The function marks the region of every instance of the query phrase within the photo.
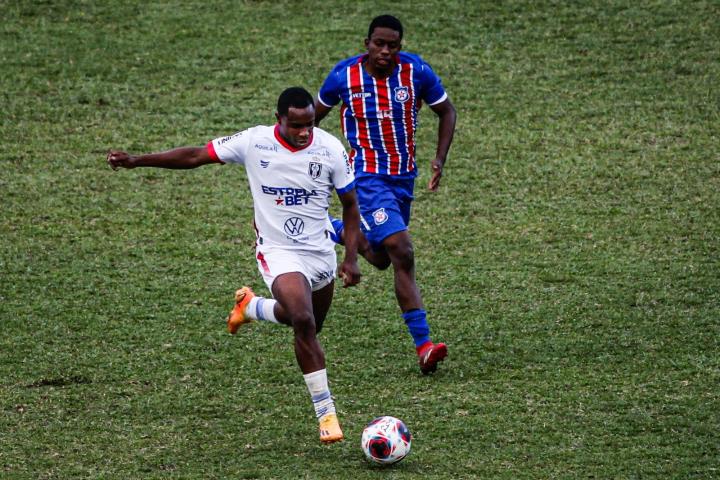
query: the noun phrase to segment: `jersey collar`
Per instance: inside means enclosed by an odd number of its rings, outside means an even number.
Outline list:
[[[363,68],[369,75],[369,71],[367,71],[366,62],[370,54],[366,53],[365,54],[361,54],[358,58],[356,64],[360,64]],[[399,55],[399,53],[395,55],[395,60],[396,64],[394,70],[393,68],[393,73],[395,72],[401,63],[400,53]]]
[[[303,147],[296,147],[290,144],[280,135],[279,128],[279,124],[276,124],[274,130],[274,135],[277,141],[284,147],[290,151],[294,153],[305,149],[309,147],[313,142],[314,136],[313,132],[310,133],[310,137],[307,145]]]

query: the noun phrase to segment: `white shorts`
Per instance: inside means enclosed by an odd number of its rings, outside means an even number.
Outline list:
[[[258,264],[258,268],[268,288],[272,293],[272,286],[275,279],[282,274],[296,272],[303,274],[308,281],[312,291],[316,291],[328,285],[334,280],[337,267],[336,252],[332,251],[326,253],[303,250],[285,249],[274,247],[257,247],[256,252],[256,257]]]

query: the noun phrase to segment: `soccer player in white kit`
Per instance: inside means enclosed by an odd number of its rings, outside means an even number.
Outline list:
[[[337,265],[334,243],[328,236],[332,228],[327,213],[332,190],[336,191],[341,201],[346,232],[345,255],[338,271],[345,287],[356,285],[361,280],[357,262],[357,239],[359,232],[359,214],[354,187],[353,171],[347,155],[340,141],[323,130],[314,127],[315,115],[313,96],[299,86],[284,90],[278,100],[276,125],[253,127],[230,136],[214,139],[204,147],[182,147],[163,152],[135,156],[122,151],[110,150],[106,159],[112,168],[154,167],[186,170],[208,164],[239,164],[245,167],[253,198],[257,239],[256,256],[260,273],[273,295],[273,299],[256,296],[248,286],[236,291],[236,303],[227,320],[228,330],[234,334],[241,325],[255,319],[287,325],[293,327],[295,352],[313,402],[320,429],[320,440],[325,443],[340,441],[343,437],[328,384],[324,353],[317,337],[332,302],[335,273]]]

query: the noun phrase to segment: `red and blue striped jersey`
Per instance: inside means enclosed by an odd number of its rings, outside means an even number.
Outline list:
[[[368,73],[363,63],[368,54],[355,56],[339,62],[328,75],[320,89],[317,99],[325,106],[332,107],[342,102],[340,117],[342,130],[351,148],[350,158],[353,163],[356,177],[374,174],[413,177],[417,175],[415,160],[415,136],[419,111],[423,102],[432,105],[443,102],[447,96],[440,79],[426,62],[418,55],[400,51],[396,59],[397,66],[391,75],[384,79],[378,79]]]

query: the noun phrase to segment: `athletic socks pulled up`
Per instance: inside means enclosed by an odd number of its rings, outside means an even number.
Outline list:
[[[329,389],[326,369],[323,369],[303,375],[312,400],[316,415],[319,420],[327,415],[336,413],[334,402]]]
[[[250,318],[254,320],[266,321],[272,323],[280,323],[275,316],[274,312],[274,308],[277,303],[277,300],[255,296],[249,303],[244,313]]]
[[[403,313],[402,316],[409,332],[413,338],[416,348],[423,346],[430,341],[430,331],[426,316],[426,311],[422,309],[415,309]]]

